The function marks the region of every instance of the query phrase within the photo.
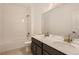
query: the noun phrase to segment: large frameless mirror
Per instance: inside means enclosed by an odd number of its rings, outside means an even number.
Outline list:
[[[57,35],[61,35],[64,36],[69,34],[73,35],[71,34],[75,33],[75,37],[78,38],[79,38],[79,4],[77,3],[68,3],[70,4],[66,3],[68,4],[63,4],[55,8],[53,8],[49,11],[42,14],[42,33],[44,34],[48,32],[51,34]]]

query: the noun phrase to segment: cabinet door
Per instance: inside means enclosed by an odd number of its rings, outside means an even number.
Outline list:
[[[32,42],[31,47],[32,53],[35,55],[42,55],[42,42],[39,41],[34,38],[32,38]]]
[[[47,52],[43,50],[43,55],[49,55],[49,53],[47,53]]]
[[[43,44],[43,50],[44,50],[50,54],[51,55],[65,55],[65,54],[57,50],[56,49],[45,44]]]
[[[35,55],[42,55],[42,48],[37,45],[36,43],[32,42],[31,46],[32,54]]]
[[[36,45],[33,41],[31,45],[32,54],[35,55],[37,54],[36,51],[37,46]]]
[[[37,52],[36,50],[37,54],[38,55],[42,55],[42,48],[38,46],[36,48]]]

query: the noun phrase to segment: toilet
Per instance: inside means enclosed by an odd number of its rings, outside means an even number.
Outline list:
[[[26,49],[26,53],[29,53],[31,50],[31,44],[32,40],[31,42],[31,37],[27,37],[26,41],[25,42]]]

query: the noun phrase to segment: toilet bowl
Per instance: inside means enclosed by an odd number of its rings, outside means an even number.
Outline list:
[[[26,41],[25,44],[26,48],[28,46],[30,46],[32,41]]]
[[[25,43],[26,49],[26,53],[29,53],[31,50],[31,42],[33,41],[29,40],[31,41],[26,41]]]

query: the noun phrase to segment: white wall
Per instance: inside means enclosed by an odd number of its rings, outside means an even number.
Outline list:
[[[25,23],[23,22],[23,18],[24,20],[26,13],[27,15],[27,8],[22,6],[16,5],[12,5],[8,4],[10,5],[6,4],[8,5],[4,5],[3,10],[3,17],[2,15],[3,19],[3,24],[2,22],[3,29],[2,27],[3,31],[3,38],[4,39],[0,40],[0,52],[9,50],[14,49],[21,47],[25,46],[24,45],[26,31],[25,27]]]
[[[32,9],[32,21],[33,19],[32,31],[34,34],[40,34],[41,32],[41,13],[38,7],[39,6],[33,6]]]
[[[32,21],[32,33],[35,34],[41,34],[42,32],[42,19],[41,18],[43,13],[46,12],[52,8],[49,8],[50,4],[48,3],[39,3],[37,4],[32,4],[32,12],[31,10],[32,14],[31,12],[32,16],[31,14],[32,18],[31,17]]]
[[[0,5],[0,43],[2,39],[2,5]]]

